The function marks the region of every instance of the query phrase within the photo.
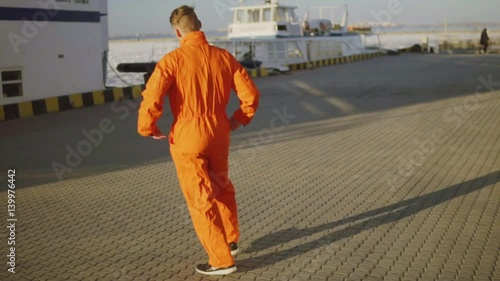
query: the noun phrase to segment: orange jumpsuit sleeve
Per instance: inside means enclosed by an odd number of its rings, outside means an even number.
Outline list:
[[[258,89],[253,81],[248,74],[245,68],[230,54],[231,59],[231,63],[234,67],[232,88],[236,93],[240,101],[240,107],[234,113],[234,118],[239,122],[244,125],[248,125],[251,121],[259,105],[260,93]]]
[[[158,62],[142,94],[143,98],[139,109],[138,118],[138,133],[143,136],[151,136],[161,134],[161,132],[156,125],[157,120],[161,117],[163,110],[164,99],[175,80],[173,73],[175,68],[173,56],[167,55]]]

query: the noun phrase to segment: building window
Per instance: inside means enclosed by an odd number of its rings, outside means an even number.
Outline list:
[[[4,98],[21,96],[23,95],[22,84],[22,72],[19,70],[16,70],[12,71],[1,71],[1,83],[2,93]]]

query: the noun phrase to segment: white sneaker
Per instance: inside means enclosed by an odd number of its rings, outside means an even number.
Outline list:
[[[228,267],[220,268],[214,267],[207,263],[208,264],[200,264],[196,265],[196,271],[199,273],[207,275],[227,275],[233,273],[237,271],[237,269],[235,265]]]
[[[237,243],[232,242],[234,243],[230,243],[229,246],[231,251],[231,255],[234,257],[238,255],[240,252],[239,248],[237,244]]]

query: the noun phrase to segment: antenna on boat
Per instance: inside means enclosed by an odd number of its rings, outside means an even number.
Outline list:
[[[345,34],[348,30],[348,7],[346,3],[345,8],[345,9],[341,24],[343,34],[344,32]]]

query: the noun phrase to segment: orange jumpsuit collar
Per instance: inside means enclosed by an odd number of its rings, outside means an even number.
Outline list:
[[[208,44],[208,42],[204,33],[205,32],[199,31],[195,31],[189,33],[185,36],[182,38],[180,43],[181,47],[185,46],[194,45],[199,45]]]

